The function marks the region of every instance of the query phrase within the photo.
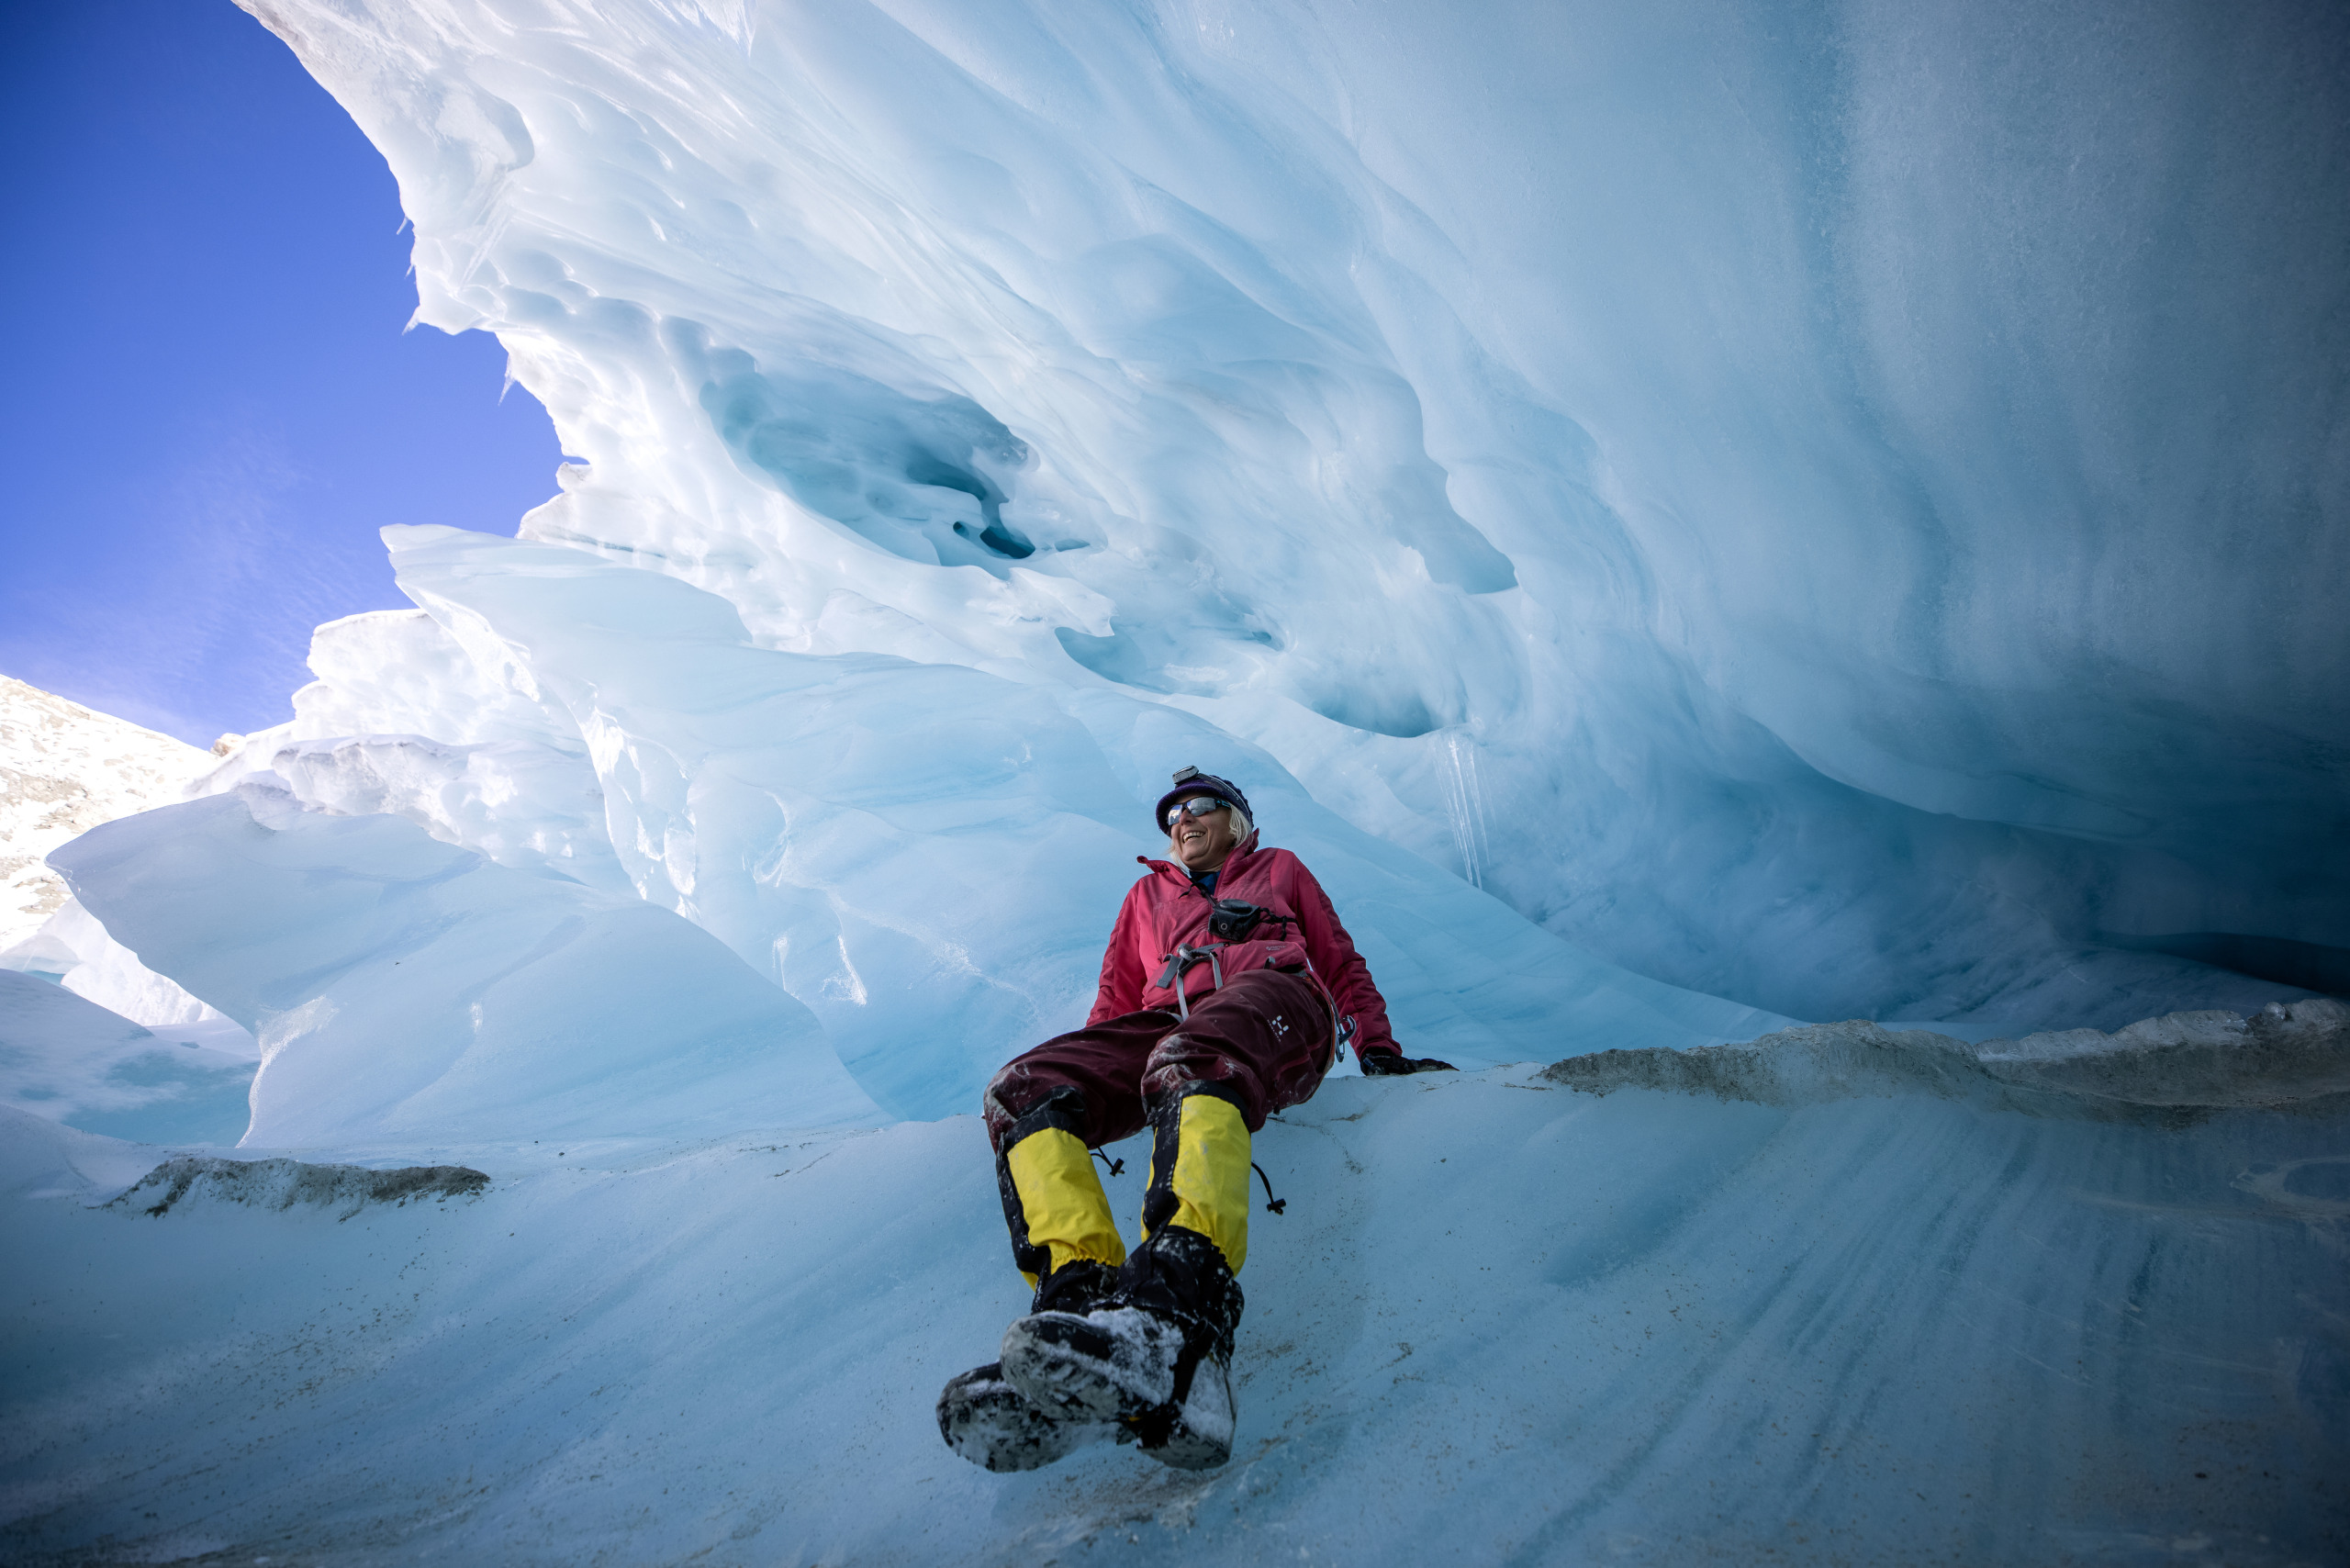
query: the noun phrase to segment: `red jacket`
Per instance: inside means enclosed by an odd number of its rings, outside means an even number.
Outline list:
[[[1136,857],[1150,870],[1127,893],[1112,933],[1088,1025],[1146,1009],[1177,1010],[1174,987],[1160,983],[1179,946],[1211,949],[1216,962],[1196,961],[1181,979],[1187,1000],[1196,1001],[1215,988],[1217,969],[1227,978],[1253,969],[1306,967],[1330,998],[1337,1019],[1353,1018],[1355,1050],[1396,1052],[1384,1002],[1323,889],[1299,859],[1287,850],[1259,848],[1253,833],[1223,866],[1213,898],[1257,904],[1269,913],[1246,940],[1221,944],[1208,931],[1213,902],[1175,862]]]

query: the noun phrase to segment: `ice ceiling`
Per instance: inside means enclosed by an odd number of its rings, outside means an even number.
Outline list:
[[[503,553],[485,540],[458,575],[536,571],[514,551],[547,547],[667,576],[723,601],[758,650],[969,666],[997,711],[1138,700],[1266,752],[1351,825],[1460,874],[1558,935],[1648,976],[1790,1015],[1971,1018],[1996,1028],[2118,1024],[2173,1006],[2245,1006],[2338,972],[2350,941],[2350,682],[2342,618],[2350,523],[2350,25],[2321,6],[1849,6],[821,3],[241,0],[292,46],[389,159],[413,226],[421,321],[496,331],[578,461]],[[589,679],[550,682],[452,588],[409,622],[327,628],[291,741],[372,734],[410,734],[593,793],[571,868],[725,928],[692,890],[753,851],[643,780]],[[476,819],[376,797],[476,849],[547,837],[546,797],[507,780],[469,795]],[[790,793],[793,747],[744,717],[723,745],[765,747],[763,788]],[[1139,750],[1126,789],[1196,757]]]

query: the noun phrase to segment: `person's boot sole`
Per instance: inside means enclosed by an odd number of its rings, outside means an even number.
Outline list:
[[[1066,1420],[1116,1423],[1124,1440],[1137,1440],[1150,1456],[1178,1470],[1203,1470],[1218,1467],[1229,1459],[1230,1439],[1205,1435],[1186,1423],[1182,1407],[1171,1403],[1172,1382],[1163,1361],[1137,1361],[1135,1339],[1115,1334],[1096,1316],[1046,1312],[1017,1321],[1006,1331],[1000,1362],[1006,1379],[1035,1406]],[[1131,1313],[1158,1333],[1166,1332],[1147,1313]],[[1198,1375],[1217,1375],[1205,1366]],[[1229,1408],[1228,1380],[1224,1403]]]
[[[1039,1406],[1068,1417],[1102,1421],[1129,1421],[1158,1406],[1165,1398],[1164,1391],[1152,1397],[1156,1385],[1169,1382],[1163,1371],[1151,1365],[1155,1340],[1166,1331],[1147,1315],[1129,1308],[1081,1316],[1060,1312],[1036,1313],[1014,1322],[1006,1331],[1001,1351],[1004,1377]]]
[[[1228,1462],[1237,1417],[1230,1393],[1228,1369],[1204,1359],[1195,1370],[1184,1401],[1164,1405],[1131,1425],[1146,1453],[1169,1467],[1189,1472],[1214,1469]],[[1209,1435],[1192,1424],[1193,1417],[1214,1417],[1221,1410],[1222,1436]]]
[[[957,1454],[994,1473],[1015,1473],[1044,1467],[1092,1442],[1104,1440],[1133,1441],[1133,1436],[1113,1424],[1074,1418],[1057,1418],[1003,1377],[1000,1364],[990,1364],[958,1375],[945,1385],[936,1406],[941,1435]]]

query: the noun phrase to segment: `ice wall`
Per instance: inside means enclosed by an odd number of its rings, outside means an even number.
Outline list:
[[[387,812],[339,817],[298,808],[284,791],[250,782],[233,792],[104,824],[57,853],[52,861],[122,939],[254,1033],[262,1049],[244,1141],[274,1148],[711,1136],[744,1126],[868,1125],[878,1111],[844,1071],[814,1018],[691,924],[633,898],[596,893],[565,878],[503,867],[444,844]]]
[[[243,0],[344,103],[391,162],[413,223],[422,321],[495,330],[581,461],[522,532],[675,577],[727,600],[762,648],[967,666],[1019,685],[1140,696],[1264,747],[1355,825],[1471,876],[1531,918],[1648,973],[1801,1016],[1972,1014],[1995,1026],[2119,1023],[2178,1005],[2252,1006],[2281,989],[2182,960],[2214,954],[2273,978],[2338,983],[2345,906],[2344,550],[2350,25],[2318,5],[1731,7],[1156,6],[907,0],[856,5]],[[388,722],[330,680],[345,727],[459,744],[442,715]],[[398,669],[368,678],[398,707]]]
[[[1269,756],[1187,712],[1107,689],[1055,690],[958,665],[759,647],[727,599],[575,546],[421,527],[387,530],[399,584],[424,610],[321,629],[322,670],[404,670],[414,704],[371,712],[450,726],[453,742],[409,734],[255,735],[212,782],[219,794],[90,834],[52,857],[81,900],[140,956],[260,1034],[264,1054],[249,1143],[270,1145],[406,1136],[455,1141],[510,1124],[648,1134],[685,1125],[805,1125],[838,1060],[889,1114],[933,1118],[969,1108],[1002,1061],[1086,1016],[1110,922],[1144,852],[1165,852],[1147,815],[1172,756],[1248,781],[1260,832],[1315,868],[1378,979],[1405,1046],[1472,1066],[1628,1044],[1685,1047],[1753,1036],[1785,1019],[1622,971],[1530,924],[1506,905],[1321,807]],[[818,1023],[811,1088],[751,1092],[692,1055],[699,1036],[745,1037],[733,982],[767,980],[778,1036]],[[479,990],[523,955],[554,953],[529,993],[562,1002],[553,1020],[532,1021],[521,1001],[485,1025]],[[692,962],[623,941],[583,945],[573,926],[609,926],[632,907],[666,943],[713,949]],[[357,675],[307,690],[295,731],[344,723]],[[497,1059],[495,1096],[445,1065],[453,1051]],[[573,1040],[563,1051],[517,1050],[498,1030]],[[572,1065],[614,1053],[610,1080],[590,1085]],[[576,1104],[529,1104],[532,1073]]]

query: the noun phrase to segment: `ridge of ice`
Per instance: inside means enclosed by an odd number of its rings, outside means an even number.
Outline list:
[[[246,1145],[284,1148],[566,1136],[682,1137],[754,1124],[817,1126],[878,1120],[878,1111],[844,1073],[814,1018],[691,924],[634,898],[600,894],[560,876],[513,869],[437,841],[397,815],[328,816],[250,781],[234,791],[102,825],[52,856],[53,863],[129,944],[151,953],[261,1041]]]
[[[286,889],[241,883],[226,846],[241,820],[320,846],[401,819],[524,878],[554,879],[570,898],[636,899],[695,923],[815,1015],[833,1053],[890,1115],[945,1115],[974,1103],[988,1075],[1017,1050],[1080,1022],[1093,995],[1102,945],[1138,854],[1164,850],[1147,825],[1166,756],[1248,778],[1266,840],[1298,851],[1329,890],[1388,999],[1399,1036],[1465,1064],[1501,1061],[1632,1039],[1683,1045],[1747,1037],[1785,1019],[1656,983],[1592,958],[1447,873],[1356,830],[1316,803],[1276,762],[1185,712],[1106,689],[1058,690],[972,669],[867,654],[812,655],[758,646],[727,601],[679,580],[571,546],[420,527],[388,532],[400,583],[464,652],[430,677],[539,692],[536,792],[471,820],[449,806],[489,798],[452,790],[495,748],[484,729],[464,745],[382,736],[300,740],[256,734],[207,784],[229,812],[160,812],[135,841],[142,853],[217,868],[162,884],[112,827],[57,853],[80,898],[154,961],[233,1017],[262,1028],[258,987],[274,1018],[388,963],[355,948],[321,968]],[[691,1017],[697,999],[657,968],[612,969],[604,993]],[[215,953],[218,897],[251,897],[237,973]],[[263,1112],[286,1074],[265,1067],[256,1091],[255,1143],[291,1138]],[[413,622],[364,623],[368,638],[391,626],[412,646],[428,635]],[[485,841],[483,822],[535,827]]]
[[[280,1157],[251,1160],[183,1155],[160,1164],[106,1204],[129,1208],[151,1217],[162,1217],[185,1202],[235,1204],[282,1211],[299,1204],[337,1208],[339,1219],[349,1220],[371,1202],[400,1207],[410,1202],[478,1196],[490,1183],[486,1173],[461,1166],[375,1168],[305,1162]]]

